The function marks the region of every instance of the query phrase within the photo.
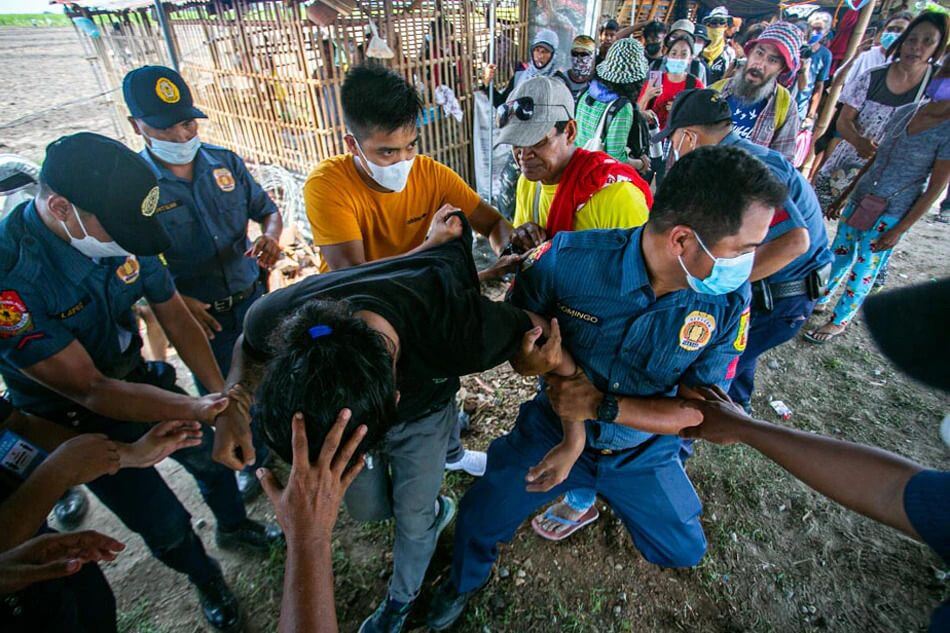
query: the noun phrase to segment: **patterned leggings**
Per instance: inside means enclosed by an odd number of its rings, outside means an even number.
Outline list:
[[[876,227],[868,231],[861,231],[846,224],[845,220],[853,213],[855,207],[854,203],[849,203],[842,214],[831,249],[835,256],[832,266],[831,279],[823,297],[816,304],[820,306],[828,305],[832,294],[844,283],[845,289],[834,308],[832,322],[836,325],[847,325],[860,308],[863,302],[871,290],[879,272],[891,255],[892,251],[876,252],[872,251],[872,243],[878,236],[891,228],[900,221],[900,217],[884,216],[879,219]]]

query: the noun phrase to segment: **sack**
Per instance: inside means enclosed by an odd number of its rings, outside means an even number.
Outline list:
[[[863,232],[868,231],[875,227],[880,218],[886,210],[889,202],[886,198],[872,194],[867,194],[860,199],[851,215],[845,220],[845,224],[853,228]]]
[[[795,151],[792,162],[793,166],[797,169],[803,165],[808,155],[810,149],[813,136],[812,131],[807,129],[801,129],[796,137],[795,144]]]

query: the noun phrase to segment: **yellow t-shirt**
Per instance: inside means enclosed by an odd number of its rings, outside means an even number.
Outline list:
[[[577,213],[575,219],[575,230],[630,228],[639,227],[647,221],[649,212],[644,195],[632,182],[615,182],[598,191]],[[516,195],[516,209],[513,223],[515,227],[533,220],[534,213],[533,209],[536,187],[541,185],[541,193],[538,205],[539,226],[546,226],[549,211],[557,189],[557,184],[549,185],[528,181],[522,174],[517,182]]]
[[[481,198],[455,172],[427,156],[418,155],[413,163],[405,189],[400,192],[384,193],[370,189],[362,180],[356,169],[353,156],[346,154],[325,159],[315,167],[307,179],[303,189],[307,215],[312,228],[314,243],[319,246],[362,240],[367,262],[404,253],[422,244],[431,222],[432,215],[445,204],[455,205],[469,216],[479,204]],[[326,263],[321,262],[321,273],[328,270]]]

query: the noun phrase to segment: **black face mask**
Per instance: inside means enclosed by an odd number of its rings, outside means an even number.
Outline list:
[[[651,57],[656,57],[661,51],[661,43],[650,43],[646,45],[645,50],[646,54]]]

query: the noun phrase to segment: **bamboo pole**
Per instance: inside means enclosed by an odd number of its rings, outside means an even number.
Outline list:
[[[175,72],[179,71],[179,64],[178,57],[168,23],[168,17],[162,4],[161,0],[154,0],[155,8],[166,46],[170,63]]]
[[[843,82],[833,84],[823,104],[813,132],[813,138],[820,138],[827,130],[832,118],[843,87]],[[854,56],[859,45],[863,41],[866,29],[869,23],[876,4],[876,0],[870,0],[862,9],[848,44],[845,55],[845,59],[849,59]]]

